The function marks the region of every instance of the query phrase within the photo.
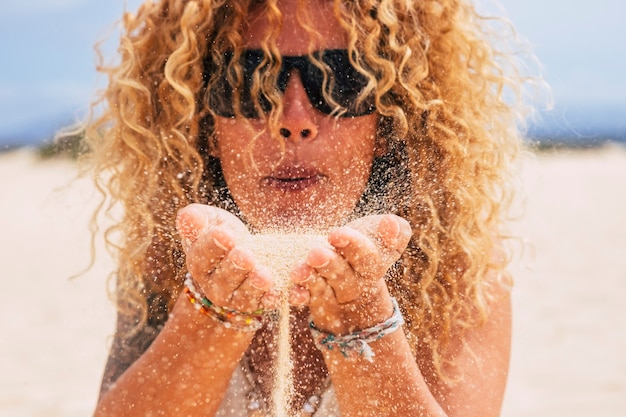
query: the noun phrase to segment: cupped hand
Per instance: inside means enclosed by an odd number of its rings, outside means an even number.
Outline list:
[[[382,322],[392,316],[393,306],[384,279],[385,273],[399,258],[408,245],[412,232],[409,223],[398,216],[388,214],[367,216],[331,231],[327,239],[332,248],[321,247],[312,249],[304,262],[299,263],[293,270],[291,276],[294,285],[291,290],[290,300],[293,304],[308,305],[312,320],[318,328],[334,334],[345,334],[373,326]]]
[[[241,244],[250,234],[245,225],[234,215],[224,210],[210,206],[198,204],[192,204],[179,211],[176,221],[186,255],[187,268],[201,290],[214,304],[244,312],[250,312],[262,308],[274,308],[278,297],[273,293],[271,273],[267,268],[257,264],[255,257],[248,249],[242,248]]]

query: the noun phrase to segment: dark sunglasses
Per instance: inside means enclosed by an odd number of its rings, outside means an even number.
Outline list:
[[[357,100],[361,92],[367,84],[367,79],[350,63],[348,50],[333,49],[314,52],[314,57],[325,64],[331,71],[327,82],[330,96],[335,103],[330,103],[325,100],[323,92],[324,72],[310,60],[308,56],[283,56],[281,68],[277,80],[277,87],[283,94],[286,90],[289,77],[293,71],[297,70],[301,78],[304,89],[312,106],[324,114],[332,114],[338,107],[340,117],[354,117],[370,114],[375,111],[375,105],[372,97],[367,97],[357,104]],[[216,83],[209,88],[208,95],[208,104],[215,114],[224,117],[234,117],[233,89],[239,87],[239,110],[245,118],[258,118],[258,114],[252,99],[253,74],[264,60],[265,55],[263,51],[251,49],[243,51],[240,61],[243,73],[241,86],[232,86],[228,80],[225,69],[223,69]],[[270,102],[265,95],[259,92],[258,105],[263,112],[268,113],[272,107]],[[232,59],[232,52],[225,55],[225,64],[223,68],[226,68]],[[208,80],[211,70],[211,63],[205,63],[208,73],[204,75]]]

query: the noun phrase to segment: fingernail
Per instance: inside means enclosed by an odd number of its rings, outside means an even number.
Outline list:
[[[290,304],[297,305],[301,305],[306,304],[309,298],[308,292],[305,290],[298,291],[296,290],[291,290],[289,296],[289,300]]]
[[[273,308],[277,307],[280,303],[280,296],[274,292],[272,291],[267,291],[263,296],[263,303],[265,307]]]
[[[243,265],[238,264],[235,260],[231,259],[231,262],[234,268],[240,270],[244,271],[248,269],[243,266]]]
[[[313,274],[311,273],[307,275],[300,275],[292,274],[291,276],[291,280],[296,283],[301,284],[309,282],[313,277]]]
[[[330,263],[330,259],[326,260],[326,261],[319,265],[314,265],[310,263],[308,264],[313,268],[317,268],[315,269],[323,268],[327,267]]]
[[[213,241],[215,245],[226,252],[230,251],[229,250],[229,248],[223,243],[215,237],[213,237]]]
[[[266,288],[267,286],[267,281],[257,272],[255,271],[250,274],[249,279],[250,279],[250,283],[255,289],[262,290]]]
[[[298,263],[290,272],[290,277],[291,281],[298,283],[303,283],[309,281],[312,277],[311,271],[309,266],[305,263]]]
[[[246,266],[246,262],[242,254],[237,251],[231,251],[230,254],[229,259],[235,269],[241,270],[245,270],[243,271],[250,269]]]
[[[343,248],[347,247],[350,243],[350,241],[346,239],[335,239],[337,240],[333,240],[332,245],[338,248]]]
[[[343,236],[347,233],[349,233],[349,229],[345,228],[339,228],[334,230],[329,234],[328,239],[329,243],[333,246],[337,248],[345,248],[350,244],[350,240]]]
[[[318,269],[327,267],[330,263],[332,256],[333,258],[334,252],[333,250],[322,248],[324,249],[313,249],[307,257],[307,263],[310,267]]]

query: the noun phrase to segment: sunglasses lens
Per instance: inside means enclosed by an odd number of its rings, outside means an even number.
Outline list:
[[[232,54],[226,55],[224,69],[218,80],[209,88],[208,97],[208,104],[215,114],[224,117],[234,117],[237,107],[242,116],[248,118],[259,118],[251,94],[254,72],[261,64],[264,57],[263,52],[259,50],[246,50],[241,59],[242,75],[237,87],[233,87],[227,77],[227,68],[232,58]],[[347,50],[328,50],[323,52],[322,60],[331,70],[331,82],[333,87],[330,94],[335,103],[343,110],[340,115],[344,117],[351,117],[369,114],[373,112],[375,108],[371,100],[364,100],[357,105],[357,98],[367,83],[367,79],[350,64]],[[319,111],[325,114],[331,114],[335,109],[335,104],[328,103],[324,98],[323,89],[324,73],[305,57],[283,57],[283,66],[279,75],[277,88],[284,92],[287,85],[288,78],[293,70],[297,70],[300,74],[305,91],[312,105]],[[263,112],[271,111],[271,104],[262,93],[258,99],[258,103]]]
[[[372,113],[375,109],[371,99],[364,100],[357,105],[357,100],[360,94],[367,84],[367,80],[365,76],[358,72],[354,66],[350,63],[348,50],[327,50],[323,52],[322,61],[332,70],[332,90],[330,94],[335,103],[341,107],[344,111],[340,114],[344,117],[351,117],[360,116]],[[325,101],[322,91],[323,74],[319,69],[312,64],[309,64],[310,69],[303,78],[310,78],[303,81],[311,102],[315,108],[326,114],[330,114],[335,110],[335,106]]]
[[[263,55],[262,51],[250,50],[246,50],[242,56],[241,61],[242,74],[241,82],[235,87],[232,86],[227,76],[228,67],[232,59],[232,53],[228,53],[225,57],[222,73],[214,85],[208,90],[208,104],[215,114],[224,117],[234,117],[236,112],[236,106],[244,118],[259,118],[252,100],[251,88],[253,84],[252,78],[255,70],[261,63],[263,59]],[[264,96],[259,99],[263,111],[269,111],[271,106]]]

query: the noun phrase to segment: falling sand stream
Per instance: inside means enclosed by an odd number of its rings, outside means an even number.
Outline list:
[[[329,246],[325,236],[314,234],[300,234],[296,233],[290,234],[271,233],[252,236],[250,247],[260,264],[267,266],[272,270],[275,283],[280,291],[281,297],[279,312],[279,327],[277,344],[278,350],[277,360],[274,370],[274,384],[272,393],[271,417],[290,417],[295,414],[291,405],[291,400],[293,393],[293,364],[291,358],[291,350],[289,324],[290,307],[287,298],[290,279],[289,278],[290,271],[297,262],[305,259],[309,251],[314,247]]]

